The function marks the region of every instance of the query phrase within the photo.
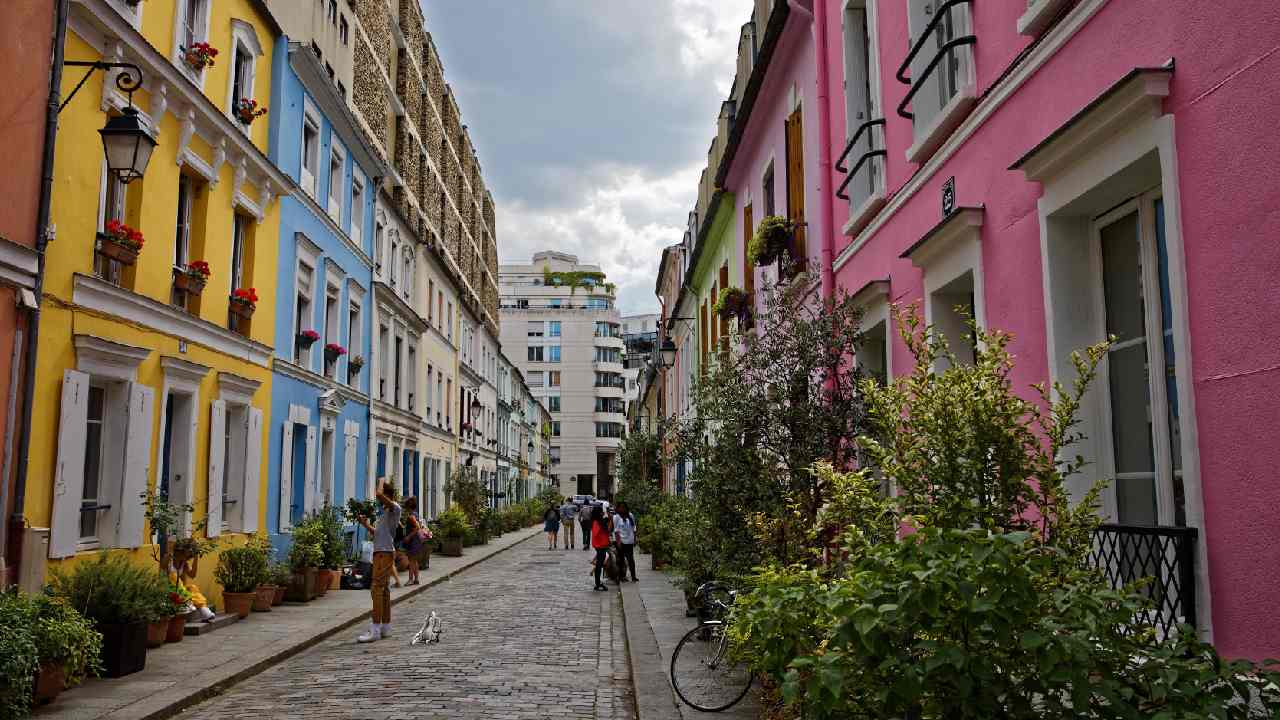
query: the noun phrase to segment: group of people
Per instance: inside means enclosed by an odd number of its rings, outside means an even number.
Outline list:
[[[549,551],[562,547],[566,550],[576,548],[575,522],[579,526],[584,551],[595,549],[595,556],[592,562],[595,591],[608,590],[602,581],[602,575],[610,559],[609,550],[616,547],[617,559],[617,571],[619,582],[626,582],[628,571],[632,582],[637,582],[634,554],[636,539],[636,518],[630,513],[625,501],[613,506],[608,501],[588,499],[576,504],[571,498],[566,498],[561,506],[548,506],[543,517]]]

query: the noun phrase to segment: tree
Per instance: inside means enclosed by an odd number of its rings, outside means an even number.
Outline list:
[[[615,501],[625,503],[630,511],[639,515],[645,515],[660,495],[659,483],[661,468],[661,447],[659,437],[646,431],[637,430],[632,432],[625,438],[618,451],[618,463],[619,487],[615,495]]]

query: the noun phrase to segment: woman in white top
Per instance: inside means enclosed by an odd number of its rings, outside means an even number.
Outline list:
[[[618,502],[616,508],[616,513],[614,519],[614,537],[619,547],[620,562],[618,571],[621,581],[625,581],[628,569],[633,582],[637,582],[634,554],[636,525],[635,518],[631,515],[625,502]]]

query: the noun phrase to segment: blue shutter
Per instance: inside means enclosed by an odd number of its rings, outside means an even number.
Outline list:
[[[402,452],[401,494],[403,498],[409,494],[409,488],[412,458],[409,450],[405,449]]]
[[[376,479],[380,481],[386,475],[386,445],[380,442],[377,446],[376,473]]]
[[[419,498],[420,508],[421,508],[420,474],[420,465],[418,461],[419,457],[419,452],[415,450],[412,454],[413,470],[412,469],[413,481],[413,492],[414,496]]]

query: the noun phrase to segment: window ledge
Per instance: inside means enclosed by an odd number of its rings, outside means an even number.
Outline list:
[[[976,207],[959,207],[949,216],[936,225],[920,239],[899,256],[903,259],[909,259],[915,267],[925,267],[935,258],[954,245],[956,241],[970,235],[970,231],[977,231],[984,223],[984,207]]]
[[[852,212],[849,219],[842,228],[842,233],[846,236],[851,238],[867,226],[887,201],[883,187],[879,187],[867,198],[860,207]],[[871,161],[876,163],[876,158]]]
[[[74,337],[76,357],[76,366],[79,371],[98,377],[124,381],[135,381],[138,366],[152,353],[150,349],[123,344],[90,335],[79,334]]]
[[[1020,35],[1037,36],[1047,27],[1061,9],[1068,4],[1069,0],[1038,0],[1035,4],[1031,5],[1019,19],[1017,23],[1017,31]]]
[[[906,152],[906,159],[910,162],[922,164],[936,151],[960,124],[977,102],[977,91],[975,83],[969,82],[958,90],[955,96],[947,103],[920,138]]]

